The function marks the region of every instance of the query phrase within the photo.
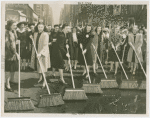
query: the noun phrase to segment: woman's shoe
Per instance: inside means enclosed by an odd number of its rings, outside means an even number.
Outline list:
[[[18,83],[12,82],[10,80],[10,84],[14,85],[18,85]]]
[[[45,89],[46,87],[47,86],[42,86],[41,89]]]
[[[86,72],[85,72],[81,75],[84,76],[86,75]]]
[[[115,72],[114,75],[115,77],[117,74],[117,72]]]
[[[130,72],[132,73],[133,71],[131,68]]]
[[[66,85],[69,84],[67,83],[61,79],[58,80],[58,81]]]
[[[97,77],[95,76],[99,75],[97,73],[93,73],[93,76]]]
[[[7,88],[9,87],[5,86],[5,90],[9,92],[13,92],[12,88]]]
[[[133,71],[132,75],[135,75],[135,71]]]

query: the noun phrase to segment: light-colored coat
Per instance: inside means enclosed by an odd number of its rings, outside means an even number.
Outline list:
[[[142,51],[141,49],[143,42],[142,34],[138,34],[140,33],[136,34],[135,44],[134,41],[134,36],[131,32],[128,36],[128,40],[130,44],[130,41],[135,48],[135,50],[138,56],[140,61],[143,62]],[[132,57],[134,49],[133,51],[132,47],[130,47],[128,54],[127,61],[130,62],[132,61]],[[140,62],[138,60],[135,53],[135,62],[138,63]]]
[[[39,39],[38,48],[38,54],[41,54],[41,57],[39,59],[40,61],[44,72],[47,72],[47,69],[50,68],[50,55],[48,43],[49,43],[49,36],[46,32],[42,32],[42,33]],[[31,68],[35,69],[35,53],[36,55],[35,50],[33,46],[32,50],[31,63]],[[42,73],[41,68],[37,59],[37,71],[38,73]],[[37,31],[35,34],[34,32],[34,43],[36,46],[36,40],[38,35]]]

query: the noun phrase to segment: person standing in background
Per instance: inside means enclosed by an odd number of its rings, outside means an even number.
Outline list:
[[[27,47],[29,47],[28,50],[27,57],[28,61],[27,59],[28,66],[28,70],[30,70],[31,59],[32,49],[32,39],[29,37],[33,37],[34,39],[34,35],[35,29],[34,31],[35,25],[36,24],[32,23],[30,24],[29,25],[30,30],[29,30],[28,34]]]
[[[20,49],[21,63],[21,70],[25,71],[27,66],[27,62],[26,64],[28,58],[27,57],[27,50],[29,47],[27,45],[28,35],[28,31],[26,31],[25,26],[27,23],[25,22],[19,22],[17,25],[18,28],[17,31],[18,40],[20,40]]]

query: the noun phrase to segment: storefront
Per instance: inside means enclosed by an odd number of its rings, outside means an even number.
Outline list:
[[[24,15],[21,11],[9,9],[10,10],[6,10],[6,12],[5,21],[12,20],[17,21],[15,22],[26,21],[28,20],[25,14]]]

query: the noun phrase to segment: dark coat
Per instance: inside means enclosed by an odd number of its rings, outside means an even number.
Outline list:
[[[27,43],[28,37],[28,33],[25,29],[23,32],[21,32],[18,30],[17,32],[18,40],[20,40],[20,53],[21,59],[28,59],[28,55],[27,57],[28,54],[27,51],[29,47],[28,47]]]
[[[51,57],[50,55],[51,61],[51,66],[54,68],[63,69],[64,67],[64,62],[63,57],[65,56],[66,52],[65,48],[64,50],[65,37],[64,33],[60,32],[52,32],[49,38],[51,43],[53,44],[50,46],[50,51]],[[53,42],[53,39],[57,39],[56,42]]]
[[[66,34],[68,35],[67,36],[68,42],[67,42],[69,46],[69,52],[71,61],[72,60],[74,59],[74,51],[73,44],[74,46],[73,41],[72,33],[70,32]]]
[[[16,44],[17,34],[16,36],[15,32],[7,31],[5,33],[5,71],[7,71],[12,72],[17,71],[18,67],[18,61],[16,53]]]
[[[83,46],[83,50],[87,49],[87,53],[86,51],[85,56],[87,64],[88,65],[93,65],[93,60],[91,50],[91,44],[93,40],[94,36],[94,35],[91,34],[91,32],[88,33],[84,31],[79,37],[78,35],[79,39],[79,44],[80,46],[80,42]],[[85,65],[85,63],[81,49],[80,47],[79,49],[79,53],[77,54],[79,54],[78,58],[80,66],[81,65]],[[87,34],[89,37],[86,37]]]
[[[32,39],[30,38],[31,34],[34,38],[34,32],[30,31],[29,31],[27,35],[29,36],[27,36],[27,40],[26,44],[28,48],[27,49],[27,58],[30,59],[31,59],[32,47]]]

